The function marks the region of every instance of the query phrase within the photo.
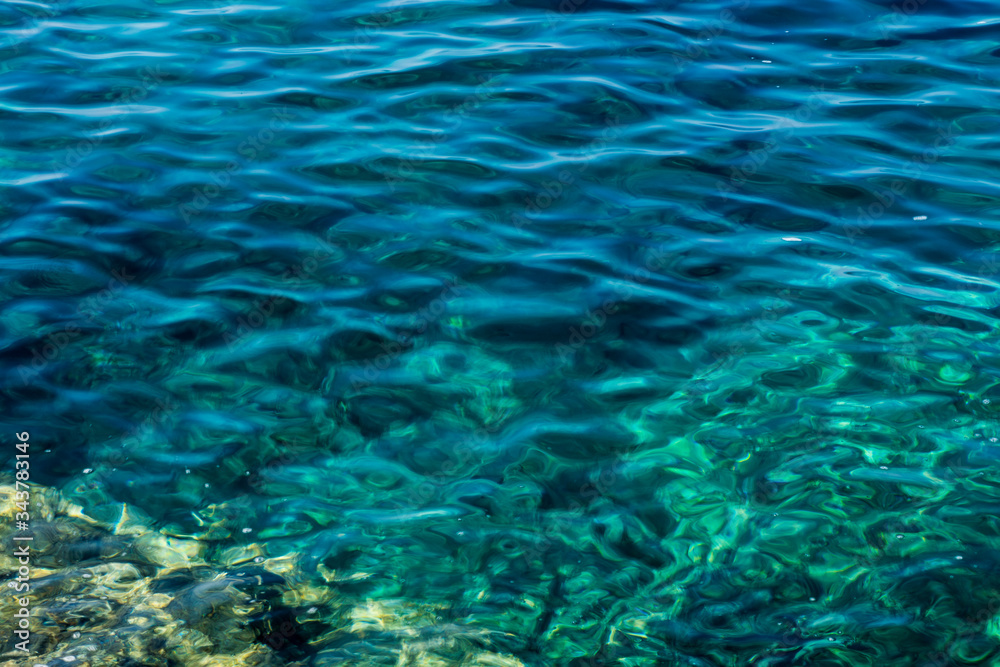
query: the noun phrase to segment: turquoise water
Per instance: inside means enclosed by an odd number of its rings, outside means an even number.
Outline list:
[[[520,0],[493,2],[260,3],[8,2],[0,14],[0,266],[3,429],[0,578],[15,584],[15,433],[31,432],[31,655],[14,648],[15,596],[0,595],[1,665],[173,667],[384,665],[612,666],[1000,665],[1000,431],[997,420],[998,220],[997,147],[1000,28],[993,3],[739,0],[735,3]]]

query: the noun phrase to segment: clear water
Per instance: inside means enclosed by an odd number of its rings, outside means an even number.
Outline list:
[[[13,490],[15,432],[30,431],[34,543],[31,658],[5,643],[0,664],[178,666],[269,665],[702,665],[1000,665],[998,302],[997,102],[1000,30],[993,3],[968,1],[670,2],[564,0],[233,3],[229,2],[8,2],[0,11],[0,183],[4,489]],[[8,493],[0,536],[9,545],[16,511]],[[2,595],[0,618],[13,629],[14,596]],[[11,584],[18,565],[5,548],[0,570]]]

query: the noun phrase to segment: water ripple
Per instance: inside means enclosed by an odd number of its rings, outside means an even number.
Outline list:
[[[36,584],[48,665],[102,651],[101,660],[201,666],[208,655],[227,664],[700,665],[986,664],[998,656],[995,512],[997,501],[996,335],[1000,288],[995,96],[1000,73],[992,5],[976,0],[879,6],[857,0],[661,3],[600,0],[314,4],[16,2],[1,17],[0,269],[5,273],[0,349],[8,432],[32,432],[32,478],[51,513],[38,522],[40,557],[54,569]]]

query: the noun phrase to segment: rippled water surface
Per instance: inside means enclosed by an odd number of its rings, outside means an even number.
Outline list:
[[[17,0],[0,7],[0,241],[3,398],[2,539],[14,544],[15,432],[31,432],[31,656],[14,648],[15,595],[0,595],[1,665],[173,667],[382,665],[541,666],[1000,665],[1000,485],[997,371],[1000,20],[994,3],[960,0],[661,2],[594,0],[256,2]],[[5,547],[0,576],[13,588],[19,564]]]

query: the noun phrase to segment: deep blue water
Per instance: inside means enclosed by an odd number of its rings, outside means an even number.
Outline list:
[[[227,3],[16,1],[0,7],[0,360],[3,433],[0,577],[15,583],[15,433],[30,431],[33,547],[31,656],[15,650],[13,595],[0,596],[0,665],[175,667],[379,665],[543,666],[1000,665],[1000,492],[998,396],[1000,24],[994,3],[967,0],[659,2],[564,0]]]

